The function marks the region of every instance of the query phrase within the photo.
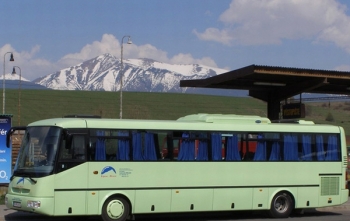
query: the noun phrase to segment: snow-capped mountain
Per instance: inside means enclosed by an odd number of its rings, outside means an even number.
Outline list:
[[[18,88],[27,89],[49,89],[45,87],[44,86],[33,83],[29,80],[20,75],[20,74],[18,71],[16,74],[12,74],[8,73],[5,74],[5,88],[10,89],[20,89]],[[3,85],[3,77],[1,77],[0,89]]]
[[[16,74],[12,74],[8,73],[5,74],[5,79],[8,80],[19,80],[29,82],[31,81],[27,79],[22,76],[21,76],[19,72],[16,72]],[[3,75],[1,78],[2,81],[3,77]]]
[[[207,66],[194,64],[188,65],[178,65],[159,62],[149,59],[123,59],[123,69],[122,73],[120,60],[110,54],[105,54],[69,68],[67,68],[37,79],[32,82],[56,90],[89,90],[118,91],[120,88],[121,77],[123,74],[123,91],[159,92],[195,93],[218,94],[216,91],[223,92],[223,90],[186,88],[179,88],[180,80],[201,79],[211,77],[228,71],[224,69],[212,68]]]

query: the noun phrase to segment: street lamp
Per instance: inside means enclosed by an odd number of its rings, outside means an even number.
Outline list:
[[[19,86],[18,102],[18,126],[20,126],[20,107],[21,109],[20,105],[21,106],[20,102],[21,94],[21,68],[17,66],[13,66],[13,69],[12,74],[16,74],[16,72],[15,68],[18,68],[20,71]]]
[[[6,52],[4,55],[3,70],[3,108],[2,113],[5,114],[5,58],[6,54],[10,53],[11,54],[10,59],[10,61],[14,61],[13,53],[11,52]]]
[[[124,76],[123,69],[123,41],[125,37],[128,37],[128,41],[127,44],[132,44],[131,37],[132,36],[123,36],[121,43],[121,71],[120,69],[121,74],[120,83],[120,119],[122,119],[122,98],[123,82],[123,74]]]

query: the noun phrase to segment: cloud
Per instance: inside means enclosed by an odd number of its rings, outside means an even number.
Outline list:
[[[58,62],[61,65],[67,67],[81,63],[85,61],[103,54],[108,53],[115,55],[118,50],[120,53],[120,46],[119,42],[113,35],[109,34],[104,34],[102,37],[101,41],[94,41],[94,42],[83,47],[80,51],[76,53],[68,54],[62,57]]]
[[[168,63],[175,64],[200,64],[205,65],[211,67],[217,67],[217,66],[214,60],[209,57],[204,57],[200,59],[197,59],[193,58],[191,54],[184,54],[180,53],[180,54],[174,56],[170,59]]]
[[[209,28],[205,30],[204,33],[200,33],[196,30],[197,29],[193,30],[194,35],[195,33],[199,39],[209,41],[215,41],[226,45],[230,45],[230,43],[233,39],[233,38],[228,32],[230,31],[226,30],[220,30],[216,28]]]
[[[0,48],[0,54],[4,54],[9,51],[14,53],[15,61],[13,64],[20,67],[24,78],[33,80],[39,77],[53,73],[57,71],[83,62],[106,53],[109,53],[120,59],[121,51],[121,40],[116,39],[114,35],[108,34],[103,34],[100,41],[95,41],[86,45],[78,52],[65,55],[60,59],[54,62],[37,57],[41,47],[38,45],[33,46],[30,51],[25,51],[17,52],[11,45],[7,44]],[[149,44],[140,45],[132,44],[127,46],[124,41],[123,48],[123,58],[148,58],[167,63],[176,64],[200,64],[212,67],[217,67],[215,61],[209,57],[195,58],[190,54],[180,53],[172,57],[168,57],[168,53]],[[6,63],[6,73],[10,73],[11,69],[7,68],[8,63]]]
[[[220,15],[219,20],[222,22],[223,28],[210,27],[202,32],[195,30],[193,32],[199,39],[209,41],[216,41],[228,45],[236,44],[249,45],[262,45],[279,44],[285,39],[293,40],[298,39],[309,39],[315,42],[331,42],[350,53],[350,17],[346,15],[346,7],[334,0],[264,0],[254,1],[253,5],[251,1],[241,0],[232,0],[229,8]]]
[[[334,68],[334,69],[338,71],[344,71],[349,72],[350,70],[350,65],[341,65]]]
[[[176,55],[169,59],[167,52],[157,48],[154,46],[149,44],[141,45],[134,44],[126,45],[124,41],[123,50],[123,58],[148,58],[156,60],[162,62],[174,64],[185,64],[196,63],[205,65],[213,67],[217,67],[217,66],[214,60],[208,57],[196,59],[191,56],[193,55],[180,53]],[[121,53],[121,45],[120,41],[110,34],[103,34],[101,41],[95,41],[91,44],[88,44],[82,48],[80,52],[66,55],[59,60],[59,64],[68,67],[77,64],[105,53],[110,53],[120,59]]]
[[[169,58],[167,52],[164,51],[156,48],[156,47],[149,44],[145,44],[147,45],[136,46],[132,48],[130,54],[128,55],[132,57],[143,58],[148,58],[156,60],[160,62],[168,63],[173,64],[200,64],[205,65],[211,67],[217,67],[217,65],[214,60],[209,57],[197,58],[193,58],[192,54],[188,54],[180,53]]]
[[[46,75],[51,73],[59,67],[54,63],[53,63],[48,60],[40,58],[36,58],[37,54],[41,50],[39,45],[34,45],[30,51],[18,51],[9,44],[7,44],[0,48],[0,54],[4,55],[8,52],[12,52],[14,57],[14,61],[12,62],[9,61],[10,55],[5,56],[5,73],[8,74],[12,72],[12,66],[16,66],[20,67],[21,71],[22,79],[34,79],[43,75]]]
[[[168,62],[169,58],[168,60],[167,52],[157,49],[156,47],[149,44],[145,44],[147,45],[143,45],[136,47],[134,47],[133,50],[132,56],[139,58],[148,58],[156,60],[162,62]]]

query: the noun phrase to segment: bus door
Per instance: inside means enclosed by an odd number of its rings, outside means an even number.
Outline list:
[[[86,141],[87,136],[84,134],[74,134],[69,136],[67,141],[66,139],[65,145],[61,145],[54,183],[55,187],[54,197],[55,207],[55,215],[86,215],[87,213],[86,191],[80,191],[87,189],[88,185],[87,179],[88,175],[88,164],[86,163],[87,149]]]

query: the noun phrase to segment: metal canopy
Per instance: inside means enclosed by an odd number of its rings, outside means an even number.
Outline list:
[[[280,101],[305,92],[307,93],[336,94],[350,95],[350,72],[346,72],[326,70],[305,69],[254,65],[250,65],[236,70],[231,71],[212,77],[206,79],[190,80],[180,80],[180,87],[193,87],[210,88],[233,89],[249,90],[249,96],[262,100],[268,103],[268,116],[271,120],[275,120],[279,118],[279,105]]]

